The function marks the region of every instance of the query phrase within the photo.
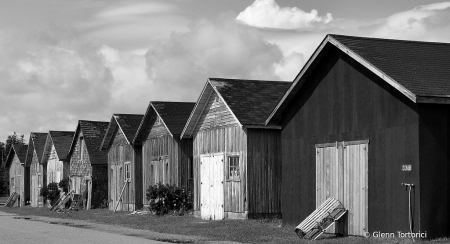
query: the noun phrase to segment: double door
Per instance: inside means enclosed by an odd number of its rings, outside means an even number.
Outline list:
[[[338,199],[348,211],[343,222],[338,222],[337,225],[329,228],[327,232],[363,236],[368,230],[368,140],[363,141],[341,142],[321,144],[316,145],[316,207],[320,206],[323,202],[330,197]]]

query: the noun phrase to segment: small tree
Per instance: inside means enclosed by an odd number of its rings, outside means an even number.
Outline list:
[[[59,198],[60,196],[60,192],[58,188],[58,184],[54,182],[48,184],[48,186],[41,188],[40,195],[49,200],[51,205],[54,205]]]

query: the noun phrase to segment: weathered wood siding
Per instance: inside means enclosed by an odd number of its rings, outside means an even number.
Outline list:
[[[77,137],[76,142],[74,149],[70,158],[70,189],[75,191],[77,193],[81,193],[85,192],[87,188],[86,179],[87,178],[91,177],[92,183],[92,197],[91,206],[94,207],[100,206],[104,200],[107,200],[108,194],[108,174],[107,165],[91,165],[89,155],[85,143],[83,144],[83,148],[80,148],[80,137],[83,136],[81,130]],[[83,158],[81,158],[81,150],[83,150]]]
[[[25,191],[24,174],[25,176],[24,168],[21,164],[19,158],[15,154],[9,170],[10,179],[9,182],[10,190],[10,194],[14,192],[18,193],[20,195],[20,199],[17,200],[14,206],[24,206],[25,200]]]
[[[134,211],[136,208],[136,200],[137,198],[141,199],[141,192],[137,192],[136,185],[142,182],[140,178],[136,179],[136,171],[139,171],[135,164],[135,155],[134,147],[128,143],[123,132],[119,129],[116,130],[113,142],[108,152],[108,168],[109,172],[108,183],[109,186],[108,197],[110,203],[109,207],[110,211],[115,209],[121,193],[122,193],[122,201],[118,206],[117,210],[128,211]],[[125,163],[129,163],[131,177],[129,182],[125,184]],[[141,162],[138,162],[138,168]]]
[[[210,97],[206,105],[202,114],[198,120],[197,125],[194,130],[194,134],[201,130],[211,129],[214,128],[228,126],[237,125],[238,123],[237,121],[225,104],[215,92],[213,92]]]
[[[37,155],[35,150],[33,150],[33,155],[30,168],[31,178],[31,183],[30,196],[31,206],[34,207],[39,207],[43,206],[43,197],[38,195],[40,195],[40,189],[45,186],[45,182],[43,178],[44,174],[43,173],[44,169],[43,165],[39,163]]]
[[[224,181],[224,200],[225,198],[224,208],[225,212],[243,213],[248,210],[248,206],[247,181],[247,137],[246,132],[239,126],[228,126],[211,129],[203,130],[194,134],[194,146],[193,150],[194,170],[194,209],[199,212],[200,208],[201,195],[200,188],[201,181],[200,162],[200,157],[203,155],[218,153],[224,153],[225,161],[229,155],[239,155],[240,177],[240,181]]]
[[[279,215],[281,218],[281,176],[282,172],[281,151],[281,130],[263,129],[247,129],[247,148],[248,152],[247,159],[247,173],[249,217],[255,217],[267,215]]]
[[[48,155],[47,168],[47,182],[49,183],[54,182],[59,183],[63,178],[68,177],[68,171],[67,169],[65,173],[64,170],[64,165],[63,161],[60,161],[56,151],[54,145],[52,144],[49,156]],[[63,174],[66,173],[66,175]]]
[[[419,184],[419,119],[417,111],[417,104],[415,104],[391,86],[345,54],[332,47],[329,52],[316,67],[302,88],[282,114],[282,158],[283,164],[282,199],[283,223],[297,225],[315,210],[316,192],[315,144],[369,139],[368,170],[369,199],[368,230],[385,232],[408,231],[408,199],[402,182]],[[414,220],[420,221],[419,210],[422,203],[419,202],[421,190],[415,187],[415,205]],[[412,165],[412,171],[402,171],[402,165]]]
[[[142,149],[143,187],[143,193],[142,195],[143,203],[147,204],[146,194],[149,186],[159,182],[166,184],[173,184],[184,188],[192,192],[191,185],[192,179],[189,179],[189,168],[190,160],[192,160],[192,139],[187,139],[179,140],[178,135],[171,136],[163,124],[154,125],[155,119],[151,122],[152,124],[151,129],[146,139],[143,143]]]

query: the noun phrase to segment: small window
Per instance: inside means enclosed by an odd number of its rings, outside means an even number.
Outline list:
[[[164,178],[165,184],[169,184],[169,165],[167,159],[165,161],[165,180]]]
[[[15,188],[15,179],[13,178],[11,178],[11,187],[14,188]]]
[[[43,182],[42,181],[42,176],[39,172],[38,177],[38,187],[42,187]]]
[[[240,178],[239,160],[239,156],[231,156],[229,157],[228,158],[228,175],[227,179],[232,180],[239,180]]]
[[[220,102],[220,97],[219,96],[215,96],[214,99],[214,101],[212,102],[216,103]]]
[[[125,182],[131,182],[131,175],[130,162],[126,162],[125,165]]]
[[[124,150],[123,145],[120,145],[119,148],[119,162],[123,162],[124,160]]]
[[[160,117],[159,116],[156,118],[155,125],[160,125],[162,122]]]
[[[84,158],[84,138],[82,137],[81,136],[79,140],[80,148],[80,160],[83,160]]]
[[[150,168],[150,175],[153,179],[152,178],[152,183],[153,185],[156,184],[156,180],[155,176],[153,162]]]

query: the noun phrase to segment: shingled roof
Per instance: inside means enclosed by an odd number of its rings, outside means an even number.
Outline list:
[[[334,35],[327,35],[295,79],[292,86],[265,122],[269,122],[272,117],[278,117],[280,113],[298,91],[314,68],[331,47],[339,49],[373,72],[402,93],[414,102],[441,103],[450,103],[450,43],[442,43],[384,39],[348,36]]]
[[[32,161],[33,153],[32,149],[33,150],[35,150],[38,159],[38,163],[41,163],[42,156],[44,152],[45,144],[47,136],[48,133],[32,132],[31,131],[30,136],[29,145],[27,151],[29,152],[26,154],[25,163],[26,161],[26,166],[30,166]]]
[[[107,152],[99,150],[101,144],[107,129],[109,122],[95,121],[79,120],[79,122],[74,136],[71,145],[69,152],[69,155],[71,155],[76,144],[77,137],[81,131],[83,135],[88,153],[90,158],[91,164],[107,164]]]
[[[49,131],[50,137],[51,137],[51,141],[53,144],[59,160],[66,160],[68,155],[69,150],[74,137],[75,132],[73,131]]]
[[[24,144],[22,145],[18,144],[14,144],[9,150],[7,158],[5,162],[5,167],[9,168],[11,165],[15,154],[16,155],[17,155],[19,160],[21,164],[25,164],[26,160],[26,157],[28,149],[28,144]]]
[[[113,115],[109,124],[101,145],[101,149],[107,149],[111,144],[113,140],[117,128],[120,128],[129,144],[131,144],[133,140],[141,122],[144,115],[134,114],[113,114]]]
[[[223,101],[240,124],[247,127],[264,127],[266,119],[279,101],[286,92],[290,86],[292,82],[278,81],[252,80],[213,78],[209,78],[189,119],[181,136],[187,135],[191,136],[196,124],[197,119],[201,114],[211,93],[216,92]]]
[[[191,113],[196,103],[190,102],[175,102],[155,101],[151,101],[143,118],[140,125],[135,137],[133,141],[138,142],[144,138],[146,133],[151,125],[152,117],[154,120],[154,115],[158,115],[169,132],[173,136],[177,136],[181,134],[185,124]]]

